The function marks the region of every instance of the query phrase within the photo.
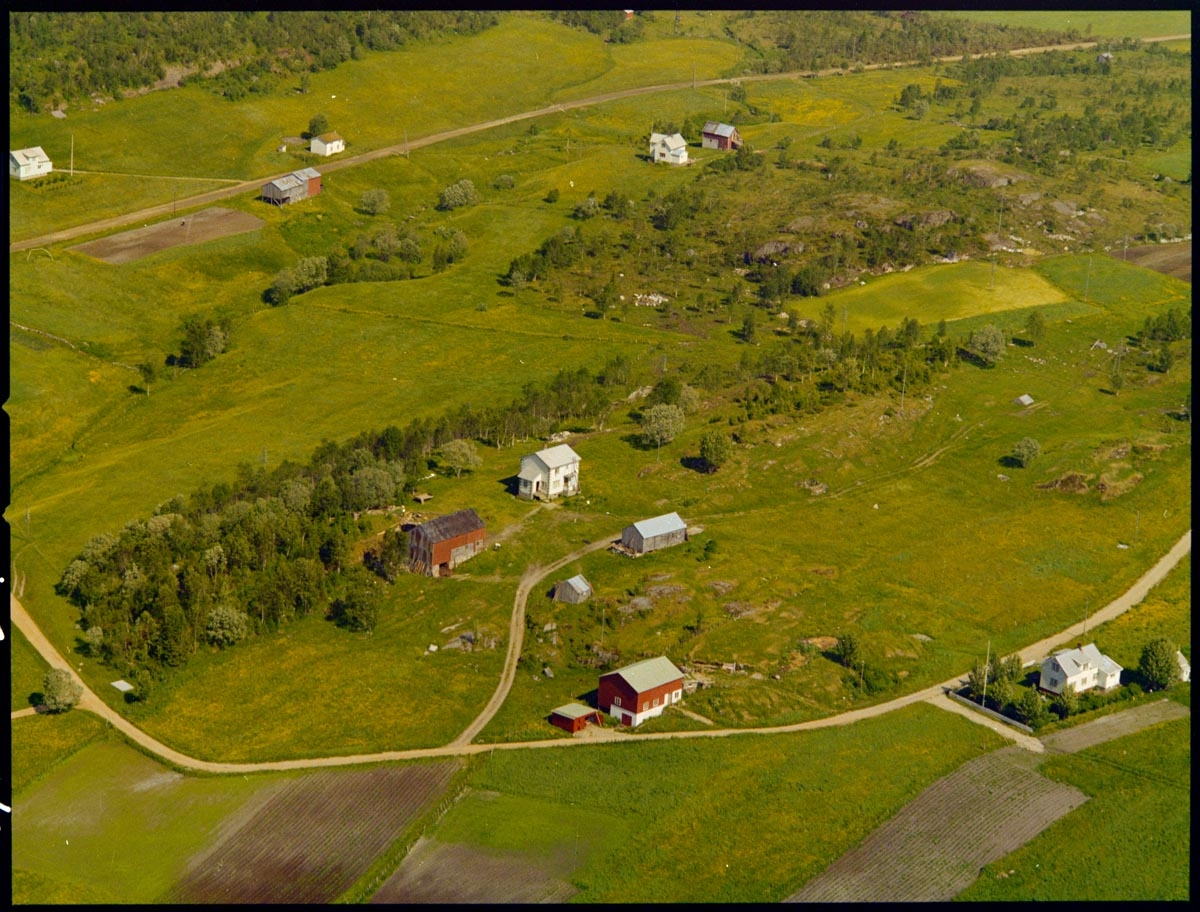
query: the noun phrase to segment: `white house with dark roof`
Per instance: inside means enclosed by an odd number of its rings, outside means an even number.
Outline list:
[[[1120,675],[1123,668],[1110,658],[1100,653],[1093,643],[1081,647],[1062,650],[1043,660],[1039,684],[1040,690],[1059,695],[1070,685],[1077,694],[1095,688],[1105,691],[1116,688],[1120,683]]]
[[[518,496],[523,499],[551,500],[559,496],[570,496],[579,493],[579,470],[580,458],[571,447],[564,443],[522,457],[518,480]]]
[[[336,132],[328,132],[312,138],[310,144],[310,151],[315,154],[323,156],[329,156],[344,151],[345,147],[344,139]]]
[[[29,148],[10,151],[9,167],[10,177],[23,181],[52,173],[52,162],[41,147],[31,147]]]
[[[662,714],[666,707],[681,702],[684,673],[663,655],[637,662],[601,676],[599,680],[598,705],[600,710],[606,712],[623,725],[635,726],[649,718]]]
[[[678,165],[688,164],[687,142],[680,133],[669,134],[657,133],[652,132],[650,138],[650,157],[653,162],[665,162]]]

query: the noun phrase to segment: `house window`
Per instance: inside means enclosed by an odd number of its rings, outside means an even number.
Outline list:
[[[613,698],[612,705],[614,706],[621,707],[621,699],[618,695]]]
[[[649,705],[647,702],[643,702],[641,707],[642,711],[646,711],[649,707]]]
[[[658,707],[660,702],[659,698],[654,698],[653,703],[653,707]]]

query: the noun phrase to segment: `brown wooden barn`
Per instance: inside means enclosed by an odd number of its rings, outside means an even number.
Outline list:
[[[702,129],[702,148],[708,149],[731,150],[741,149],[742,139],[735,126],[712,121],[708,121]]]
[[[571,703],[557,708],[551,712],[549,721],[556,726],[570,733],[575,733],[584,729],[589,722],[601,726],[603,725],[601,713],[597,710],[579,703]]]
[[[484,523],[472,508],[433,519],[412,528],[408,537],[410,570],[436,577],[449,575],[455,567],[484,549],[486,536]]]

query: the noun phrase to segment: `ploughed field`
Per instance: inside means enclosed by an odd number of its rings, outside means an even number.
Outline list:
[[[214,207],[185,215],[182,219],[173,218],[109,236],[70,248],[112,264],[121,264],[135,261],[149,255],[178,246],[194,244],[258,230],[265,224],[262,219],[245,212],[221,207]]]
[[[456,759],[434,763],[357,771],[331,770],[301,777],[279,792],[254,817],[201,858],[195,859],[191,871],[163,899],[172,903],[330,903],[351,887],[383,852],[399,838],[415,819],[439,800],[462,763]]]

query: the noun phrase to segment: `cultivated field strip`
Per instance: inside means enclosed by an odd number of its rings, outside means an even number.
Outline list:
[[[975,759],[934,783],[886,824],[875,830],[860,847],[847,853],[785,902],[913,902],[949,900],[975,881],[981,868],[1025,844],[1044,829],[1088,799],[1079,789],[1044,778],[1032,768],[1039,758],[1020,748],[1010,746]]]
[[[444,843],[422,837],[408,854],[399,868],[372,898],[371,903],[563,903],[578,891],[573,886],[557,877],[543,864],[517,853],[491,854],[470,846]]]
[[[1074,753],[1107,741],[1134,733],[1152,725],[1181,718],[1191,714],[1188,708],[1171,700],[1159,700],[1076,726],[1070,729],[1049,735],[1042,739],[1049,752]]]
[[[422,812],[437,801],[462,763],[456,759],[442,762],[354,771],[325,771],[303,776],[282,789],[243,827],[168,893],[164,901],[176,903],[329,903],[350,887]]]

